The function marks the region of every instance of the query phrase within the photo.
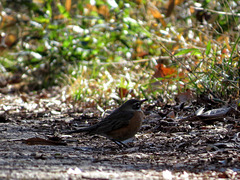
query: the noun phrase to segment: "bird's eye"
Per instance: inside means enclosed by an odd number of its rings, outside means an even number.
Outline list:
[[[137,102],[133,104],[132,109],[136,110],[140,109],[141,105],[141,103]]]

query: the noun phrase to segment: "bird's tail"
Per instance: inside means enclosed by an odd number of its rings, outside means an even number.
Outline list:
[[[79,133],[86,132],[87,134],[90,133],[91,133],[91,132],[94,128],[94,126],[89,127],[83,128],[76,130],[67,132],[64,134],[70,134]]]

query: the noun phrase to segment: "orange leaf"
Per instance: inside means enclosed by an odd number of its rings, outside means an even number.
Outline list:
[[[175,5],[179,5],[185,1],[183,0],[175,0]]]
[[[90,4],[86,4],[86,8],[89,12],[93,11],[97,11],[97,10],[96,6]]]
[[[53,17],[55,18],[53,19],[57,20],[64,19],[64,15],[62,14],[60,14]]]
[[[109,8],[105,5],[103,5],[99,7],[98,12],[100,14],[104,16],[105,17],[109,17]]]
[[[16,35],[12,34],[9,34],[5,36],[1,36],[0,34],[0,49],[3,50],[7,48],[9,48],[13,46],[15,43],[16,45],[17,39]]]
[[[16,35],[12,34],[8,34],[5,38],[5,44],[9,47],[10,47],[14,44],[16,43],[17,39]]]
[[[229,43],[230,42],[229,37],[226,36],[224,39],[226,45],[228,49],[231,49],[231,45],[230,47]]]
[[[166,27],[166,23],[163,18],[164,17],[160,12],[157,7],[150,3],[149,4],[149,9],[154,18],[159,19],[161,23],[164,27]]]
[[[65,5],[66,11],[70,12],[71,8],[71,0],[66,0]]]
[[[190,12],[192,15],[195,11],[195,8],[192,6],[190,6]]]
[[[185,72],[179,72],[178,76],[181,78],[187,77],[185,75]]]
[[[140,52],[138,52],[136,56],[139,57],[143,57],[149,54],[148,52],[144,51]]]
[[[3,12],[1,16],[0,14],[1,21],[0,26],[0,28],[7,27],[9,27],[16,24],[17,21],[16,18],[10,15],[9,15],[4,14],[3,16]]]
[[[157,69],[154,74],[153,76],[156,78],[163,77],[170,75],[175,75],[176,73],[176,69],[172,68],[165,67],[163,64],[158,64],[156,67]]]
[[[230,53],[229,49],[225,48],[223,49],[222,50],[222,54],[229,56],[230,56],[231,53]]]
[[[155,18],[159,19],[163,18],[162,14],[160,13],[158,9],[154,7],[150,7],[150,10],[151,12],[154,17]]]

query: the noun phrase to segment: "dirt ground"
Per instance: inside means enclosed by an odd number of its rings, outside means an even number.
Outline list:
[[[179,118],[181,116],[186,117],[187,113],[183,114],[183,110],[174,110],[176,117],[164,116],[162,114],[163,110],[171,113],[172,106],[159,107],[155,104],[150,105],[147,103],[143,106],[143,110],[146,116],[141,130],[131,142],[128,142],[129,148],[120,148],[115,144],[106,138],[98,136],[87,136],[82,134],[78,134],[70,136],[63,133],[66,131],[93,124],[100,120],[101,112],[93,107],[80,108],[75,105],[73,106],[63,94],[53,93],[50,94],[46,93],[13,95],[0,95],[0,179],[215,179],[219,178],[228,179],[240,179],[240,154],[239,119],[232,114],[209,121],[198,119],[190,119]],[[188,113],[194,110],[186,108]]]

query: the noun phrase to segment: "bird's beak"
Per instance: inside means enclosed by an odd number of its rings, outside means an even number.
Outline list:
[[[140,101],[141,103],[141,104],[149,99],[145,99]]]

